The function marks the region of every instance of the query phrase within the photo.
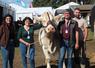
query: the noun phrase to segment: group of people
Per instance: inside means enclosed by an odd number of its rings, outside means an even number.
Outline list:
[[[85,68],[86,66],[86,52],[85,54],[86,50],[85,51],[86,47],[85,44],[87,37],[87,30],[88,24],[87,26],[86,20],[84,20],[81,16],[79,7],[78,9],[77,7],[74,11],[74,18],[72,18],[69,10],[65,10],[64,13],[64,19],[60,22],[59,23],[58,28],[60,35],[62,39],[61,38],[60,53],[58,67],[59,68],[63,68],[63,64],[65,57],[66,51],[67,53],[67,68],[74,68],[73,65],[73,63],[77,64],[75,65],[81,65],[77,67],[82,68],[80,67]],[[74,55],[74,62],[73,62],[72,57],[73,59],[73,53]]]
[[[57,27],[59,33],[61,38],[60,51],[58,64],[58,68],[63,68],[63,64],[65,59],[65,55],[67,51],[67,68],[73,68],[73,62],[72,58],[74,53],[74,55],[75,61],[73,61],[77,64],[80,64],[81,62],[85,64],[85,57],[86,59],[85,50],[85,44],[84,46],[87,36],[87,24],[85,20],[81,17],[80,13],[80,9],[78,8],[77,7],[74,11],[74,16],[76,17],[72,18],[71,15],[71,14],[69,10],[65,10],[63,14],[64,14],[64,17],[62,21],[60,21]],[[11,68],[13,68],[13,64],[15,48],[15,43],[16,35],[15,26],[13,22],[13,17],[9,14],[5,16],[1,25],[0,26],[0,44],[2,59],[3,68],[8,68],[8,62],[10,67]],[[29,17],[25,17],[22,22],[24,25],[21,26],[18,31],[17,38],[19,42],[19,47],[21,55],[22,62],[23,66],[23,68],[27,68],[27,59],[26,55],[27,47],[30,46],[29,58],[30,64],[30,68],[35,68],[35,45],[31,43],[34,43],[34,31],[41,28],[42,26],[43,28],[43,25],[39,23],[40,24],[33,24],[33,20]],[[81,57],[80,59],[80,55],[81,53]],[[34,25],[31,25],[32,24]]]

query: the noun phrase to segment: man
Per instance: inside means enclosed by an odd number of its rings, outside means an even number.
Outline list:
[[[75,50],[77,49],[74,50],[75,62],[77,64],[83,64],[82,67],[83,68],[85,68],[85,61],[86,57],[85,50],[85,44],[87,37],[87,26],[88,28],[86,21],[82,18],[81,17],[80,9],[79,8],[75,8],[74,12],[74,16],[76,17],[72,18],[78,22],[79,32],[79,49]],[[79,62],[78,60],[79,58]],[[81,57],[81,58],[80,59],[80,57]],[[77,63],[77,61],[78,61],[78,62]]]
[[[20,16],[19,18],[15,23],[17,31],[19,30],[19,29],[23,24]]]
[[[59,22],[58,26],[59,34],[60,32],[61,41],[60,50],[60,54],[59,59],[58,68],[63,68],[63,65],[65,57],[66,51],[67,53],[67,57],[68,61],[67,62],[67,68],[73,68],[72,56],[73,52],[73,48],[78,49],[79,45],[78,47],[78,23],[75,21],[71,19],[71,15],[69,9],[68,9],[64,11],[64,19],[63,20]]]

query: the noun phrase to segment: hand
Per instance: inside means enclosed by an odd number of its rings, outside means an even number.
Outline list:
[[[84,43],[86,40],[87,39],[84,39]]]
[[[78,49],[79,47],[79,45],[77,44],[75,44],[75,49]]]
[[[31,44],[27,42],[25,44],[26,46],[30,46]]]

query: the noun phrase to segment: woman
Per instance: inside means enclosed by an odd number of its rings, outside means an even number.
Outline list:
[[[9,61],[10,68],[13,68],[13,64],[14,54],[14,41],[15,37],[14,39],[15,35],[15,31],[13,23],[13,17],[12,16],[8,14],[8,15],[5,16],[3,21],[0,27],[0,44],[2,56],[3,64],[3,68],[8,68],[8,63]]]
[[[27,47],[29,47],[30,45],[29,56],[30,58],[29,59],[30,60],[30,68],[35,68],[35,61],[34,62],[35,48],[34,48],[34,44],[31,44],[34,43],[34,39],[33,36],[34,36],[34,30],[41,28],[42,25],[41,24],[37,24],[37,25],[31,25],[31,24],[33,24],[33,20],[30,18],[29,17],[26,17],[24,18],[23,23],[24,23],[24,26],[20,27],[19,32],[18,32],[18,38],[20,43],[19,43],[20,46],[19,47],[20,47],[20,51],[21,51],[22,64],[23,64],[23,68],[27,68],[27,57],[26,57],[26,53],[27,53]],[[31,26],[30,25],[31,25]]]

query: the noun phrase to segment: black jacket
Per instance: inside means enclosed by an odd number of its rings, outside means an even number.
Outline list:
[[[74,20],[71,19],[70,21],[69,28],[69,32],[70,36],[69,41],[70,39],[70,45],[74,45],[75,41],[76,41],[75,36],[76,31],[78,31],[78,23]],[[61,27],[65,24],[65,20],[61,20],[63,21],[60,21],[57,28],[60,34],[61,40],[65,40],[64,39],[62,35],[62,33],[60,33],[61,29]]]

